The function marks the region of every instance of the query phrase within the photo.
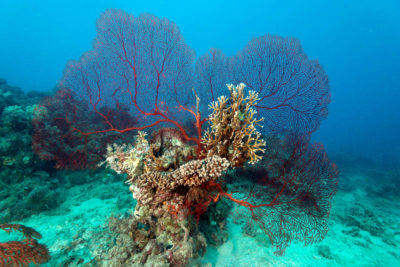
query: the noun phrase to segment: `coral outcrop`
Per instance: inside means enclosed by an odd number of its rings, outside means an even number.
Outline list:
[[[198,220],[211,202],[212,198],[205,185],[212,180],[217,180],[230,165],[229,161],[216,155],[202,159],[195,159],[194,147],[186,142],[177,130],[163,128],[153,133],[152,138],[148,141],[144,132],[138,132],[134,146],[119,145],[115,144],[107,148],[107,158],[105,164],[119,173],[128,173],[127,181],[133,196],[137,201],[133,219],[129,227],[132,240],[132,257],[143,264],[155,264],[156,260],[160,265],[168,263],[173,266],[184,266],[193,258],[201,256],[206,250],[206,237],[198,229]]]
[[[162,128],[152,134],[151,142],[147,140],[145,133],[139,131],[134,145],[115,145],[107,147],[106,165],[119,173],[128,173],[127,181],[133,196],[137,201],[132,229],[137,253],[144,253],[148,244],[158,248],[156,254],[173,265],[187,264],[190,258],[200,256],[192,252],[204,239],[213,244],[220,244],[224,239],[224,226],[225,214],[218,215],[218,205],[210,215],[216,215],[219,227],[214,227],[214,233],[201,234],[197,223],[212,204],[218,203],[222,199],[228,199],[236,204],[235,211],[241,218],[245,218],[251,227],[258,227],[268,236],[271,243],[276,249],[275,254],[282,255],[292,239],[302,239],[307,244],[322,240],[326,233],[330,207],[330,199],[335,194],[338,173],[335,165],[330,163],[321,145],[310,143],[308,137],[289,132],[272,133],[264,140],[256,128],[262,120],[257,118],[255,108],[258,97],[257,93],[250,91],[246,98],[244,90],[245,84],[229,85],[230,97],[221,96],[209,106],[213,111],[209,118],[210,126],[203,138],[201,154],[194,153],[195,147],[186,141],[180,131],[169,128]],[[186,245],[184,256],[172,256],[160,248],[167,247],[182,247]],[[223,175],[230,168],[241,167],[248,163],[254,164],[260,162],[252,168]],[[216,224],[203,216],[203,220]]]
[[[327,107],[330,101],[328,77],[317,61],[308,59],[297,39],[268,35],[253,38],[241,51],[227,58],[221,51],[214,49],[194,62],[194,52],[185,42],[178,28],[173,22],[147,14],[137,17],[120,10],[110,9],[103,13],[97,23],[97,34],[92,48],[78,60],[69,62],[60,81],[58,95],[42,103],[47,110],[35,122],[34,149],[41,158],[55,160],[58,168],[83,168],[96,166],[107,148],[106,165],[118,172],[127,174],[131,192],[136,199],[135,218],[132,223],[133,242],[137,248],[134,255],[139,255],[141,264],[153,265],[145,255],[155,255],[160,264],[185,265],[202,242],[195,223],[210,205],[223,199],[230,200],[262,228],[280,256],[294,238],[308,244],[321,240],[326,234],[331,198],[336,193],[337,169],[328,159],[322,145],[312,145],[309,141],[327,115]],[[228,180],[223,173],[230,167],[251,167],[246,164],[259,162],[264,153],[275,165],[253,177],[247,176]],[[269,148],[273,147],[262,138],[257,126],[263,127],[262,134],[275,134],[292,153],[282,159]],[[200,106],[200,99],[206,103],[212,101],[210,117]],[[239,85],[228,85],[230,97],[221,96],[227,82]],[[120,144],[132,144],[131,134],[140,131],[133,146]],[[230,183],[239,183],[241,191],[236,191]],[[153,134],[149,142],[143,131]],[[210,127],[204,134],[203,125],[209,123]],[[200,94],[190,94],[193,86]],[[285,139],[287,131],[293,138]],[[245,84],[250,89],[246,97]],[[258,111],[265,119],[256,117]]]

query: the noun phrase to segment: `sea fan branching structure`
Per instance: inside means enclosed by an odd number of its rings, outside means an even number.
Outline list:
[[[42,238],[41,234],[36,231],[32,228],[19,224],[0,224],[0,229],[8,233],[15,232],[21,233],[23,236],[23,240],[19,241],[11,241],[0,243],[0,266],[10,267],[13,266],[24,267],[33,264],[37,265],[42,264],[46,262],[50,259],[48,248],[44,245],[40,243],[36,240]]]
[[[90,168],[105,165],[119,173],[125,173],[133,196],[137,201],[134,216],[129,226],[130,254],[118,264],[159,264],[182,266],[205,251],[207,240],[206,234],[199,230],[198,223],[223,201],[229,201],[236,213],[252,222],[263,231],[278,255],[282,255],[293,239],[309,244],[322,240],[326,234],[331,200],[336,191],[338,172],[336,166],[330,162],[321,144],[310,143],[311,135],[326,117],[330,96],[327,76],[317,61],[309,60],[296,39],[267,35],[255,38],[234,56],[226,57],[219,49],[212,49],[195,62],[195,53],[186,44],[177,26],[170,21],[147,14],[136,17],[119,10],[106,10],[98,20],[93,49],[83,54],[79,60],[69,62],[60,83],[60,89],[57,94],[44,100],[34,119],[33,147],[41,158],[55,160],[57,168]],[[222,221],[218,224],[221,229],[225,226]]]

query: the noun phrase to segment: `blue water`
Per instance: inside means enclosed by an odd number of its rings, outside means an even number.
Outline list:
[[[400,178],[400,26],[400,2],[396,0],[368,1],[359,0],[319,1],[270,0],[258,1],[154,1],[65,1],[0,0],[0,78],[6,79],[9,85],[18,86],[25,92],[32,91],[50,92],[58,83],[68,60],[77,59],[86,51],[90,50],[96,33],[96,20],[107,8],[118,8],[135,15],[150,13],[162,18],[166,18],[177,24],[185,41],[199,57],[212,48],[220,48],[226,55],[231,56],[241,49],[254,37],[270,34],[299,39],[304,50],[310,59],[318,60],[328,75],[331,95],[328,117],[313,136],[314,140],[324,143],[326,150],[341,171],[339,190],[332,208],[331,230],[321,245],[304,247],[295,243],[283,257],[274,257],[271,249],[257,238],[251,239],[244,235],[239,228],[230,222],[230,240],[219,247],[210,248],[201,262],[219,266],[268,266],[266,264],[288,266],[391,266],[400,265],[400,256],[398,252],[400,211],[398,207]],[[61,251],[64,246],[88,261],[92,256],[89,249],[70,244],[74,235],[90,232],[100,226],[89,219],[91,215],[106,222],[109,215],[119,209],[129,213],[130,198],[122,200],[102,191],[107,190],[97,181],[88,177],[84,182],[72,182],[80,179],[71,174],[56,173],[46,165],[42,169],[67,187],[57,190],[57,183],[45,185],[64,197],[57,209],[43,213],[32,210],[24,220],[14,222],[32,226],[41,233],[55,260],[65,259],[73,255]],[[10,163],[11,159],[2,154],[3,168],[21,168]],[[12,151],[5,143],[14,141],[2,133],[2,151]],[[96,188],[91,195],[79,193],[91,183]],[[65,227],[62,215],[76,221],[72,227]],[[113,187],[123,191],[124,187],[115,178]],[[43,227],[43,223],[54,218],[54,226]],[[57,197],[47,193],[47,199]],[[9,102],[9,106],[20,104]],[[5,200],[7,194],[1,194]],[[24,130],[16,128],[16,132]]]
[[[399,129],[400,114],[396,112],[400,91],[398,90],[400,53],[398,49],[400,45],[400,3],[396,0],[372,1],[271,1],[201,1],[188,3],[184,1],[79,1],[24,1],[2,0],[0,6],[0,53],[1,57],[0,74],[12,84],[17,85],[26,90],[51,90],[60,78],[67,59],[77,59],[85,51],[89,50],[95,33],[95,22],[101,12],[108,8],[120,8],[136,15],[145,12],[170,19],[178,25],[188,45],[194,49],[199,57],[211,47],[221,48],[228,56],[237,52],[253,37],[268,33],[299,38],[304,49],[310,58],[319,60],[329,76],[332,96],[328,120],[323,124],[318,136],[330,149],[337,149],[344,143],[347,148],[369,154],[371,150],[375,153],[390,153],[390,157],[398,155],[398,150],[388,152],[399,147],[399,139],[395,137]]]

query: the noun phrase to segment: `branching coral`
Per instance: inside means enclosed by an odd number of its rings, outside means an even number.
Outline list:
[[[212,179],[217,179],[230,165],[229,161],[216,155],[199,160],[191,160],[179,166],[175,163],[175,168],[169,171],[158,171],[166,167],[165,161],[170,162],[167,158],[170,157],[175,159],[182,151],[191,151],[191,149],[185,149],[185,143],[168,140],[169,144],[175,143],[180,149],[173,150],[174,154],[163,146],[164,153],[160,153],[161,149],[158,142],[167,143],[166,141],[161,141],[155,138],[156,143],[149,144],[146,138],[146,132],[139,132],[136,138],[135,146],[118,145],[108,146],[106,160],[101,165],[106,163],[108,167],[119,173],[128,173],[128,182],[140,187],[148,187],[160,190],[166,190],[171,191],[175,189],[179,186],[198,186]],[[154,152],[154,146],[159,151],[157,158]],[[166,137],[171,138],[172,134]]]
[[[48,261],[50,257],[48,250],[46,246],[38,243],[36,239],[40,239],[41,235],[33,229],[19,224],[0,224],[0,228],[8,233],[14,231],[22,233],[24,239],[21,241],[13,241],[2,243],[0,243],[0,265],[3,266],[22,266],[20,267],[29,266],[31,262],[37,265],[44,263]]]
[[[196,227],[189,222],[192,214],[198,221],[200,215],[206,212],[211,202],[216,202],[222,198],[227,198],[237,204],[243,217],[250,216],[268,236],[272,244],[277,248],[276,253],[282,255],[292,239],[307,238],[306,244],[321,240],[326,232],[330,205],[329,200],[335,192],[337,172],[336,166],[330,164],[322,149],[309,145],[309,139],[290,133],[267,136],[268,146],[256,128],[263,119],[256,118],[255,106],[258,99],[257,93],[250,91],[247,97],[244,91],[245,85],[240,83],[237,87],[229,84],[230,98],[223,96],[209,106],[213,111],[209,118],[211,125],[204,135],[201,157],[197,160],[194,146],[186,142],[179,131],[171,128],[163,128],[153,133],[149,143],[144,132],[139,132],[134,146],[116,145],[108,148],[107,165],[120,173],[127,173],[131,192],[138,201],[135,212],[138,222],[149,225],[153,232],[160,231],[161,224],[166,223],[170,225],[167,236],[175,236],[175,240],[186,243],[189,233],[198,231]],[[246,174],[230,176],[222,174],[230,167],[239,167],[248,162],[255,163],[262,159],[262,155],[266,157],[261,164],[267,168],[250,179]],[[294,218],[302,218],[291,225],[286,223]],[[151,236],[148,232],[139,231],[140,235]],[[274,229],[281,224],[284,229]],[[239,186],[240,190],[231,191]],[[312,204],[316,207],[313,214]]]
[[[227,158],[234,167],[242,166],[246,162],[255,163],[263,157],[260,155],[264,150],[265,142],[256,128],[263,121],[263,117],[259,119],[255,116],[257,112],[254,108],[259,99],[258,94],[254,91],[249,91],[249,95],[245,97],[245,91],[244,93],[245,84],[242,83],[236,86],[231,84],[227,86],[230,92],[230,99],[224,96],[220,96],[217,101],[212,102],[209,107],[213,111],[209,118],[211,124],[210,128],[205,133],[202,141],[204,146],[203,155],[209,157],[215,155],[222,157]]]
[[[176,262],[185,262],[200,252],[195,252],[197,247],[204,247],[204,238],[202,234],[198,233],[197,226],[190,215],[195,213],[197,221],[201,214],[205,212],[212,199],[206,188],[208,182],[217,180],[230,166],[229,160],[216,155],[201,159],[195,159],[195,147],[187,143],[177,130],[165,128],[153,133],[150,142],[146,139],[146,135],[143,131],[138,133],[134,146],[115,145],[107,147],[107,158],[105,164],[119,173],[128,173],[127,181],[131,184],[130,189],[137,202],[135,210],[135,221],[132,229],[135,243],[140,253],[145,253],[147,244],[157,237],[155,242],[160,248],[169,247],[179,248],[172,252],[164,250],[158,252],[163,260],[167,259],[172,264]],[[182,248],[187,250],[184,254]]]
[[[328,80],[322,67],[315,61],[309,60],[296,39],[267,35],[252,39],[245,48],[232,57],[225,57],[221,51],[215,50],[200,58],[193,69],[194,52],[187,46],[176,25],[168,20],[146,15],[136,17],[119,10],[107,10],[98,21],[97,33],[93,48],[78,60],[69,62],[59,85],[66,91],[59,91],[59,96],[50,100],[46,106],[53,117],[40,116],[35,122],[34,148],[41,157],[57,160],[61,166],[84,167],[98,162],[98,153],[114,140],[135,131],[153,132],[151,141],[147,141],[143,132],[139,132],[134,146],[116,145],[108,147],[106,165],[118,172],[127,174],[133,196],[138,200],[135,212],[134,233],[143,238],[135,241],[141,258],[139,263],[146,264],[150,255],[160,255],[172,265],[184,265],[200,243],[196,225],[191,223],[193,212],[197,217],[206,211],[210,203],[224,197],[243,207],[264,228],[272,219],[275,227],[264,229],[281,254],[292,239],[306,239],[323,234],[329,209],[329,201],[335,190],[337,171],[326,157],[322,148],[314,149],[309,143],[310,136],[318,127],[327,114],[327,107],[330,101]],[[260,161],[267,145],[256,128],[264,126],[263,134],[290,134],[305,136],[290,141],[287,146],[295,148],[287,160],[270,160],[275,166],[270,166],[276,177],[242,177],[228,181],[222,174],[229,166],[235,168]],[[316,210],[312,221],[305,215],[304,222],[294,221],[288,223],[288,219],[301,216],[313,209],[313,203]],[[234,187],[229,182],[241,184],[245,179],[248,183],[248,192],[229,190]],[[210,117],[200,107],[200,98],[207,103],[212,100]],[[241,83],[237,86],[229,85],[230,97],[220,96],[226,83]],[[309,232],[314,222],[321,222],[321,227]],[[203,134],[202,127],[208,120],[211,127]],[[70,152],[57,148],[64,143]],[[246,97],[244,82],[251,90]],[[299,205],[299,213],[293,213],[294,205]],[[189,93],[194,86],[200,95]],[[267,158],[276,158],[279,154],[267,154]],[[266,120],[255,117],[259,111]],[[307,140],[301,146],[297,140]],[[54,136],[63,136],[61,142]],[[97,143],[95,136],[102,136]],[[124,141],[116,140],[120,145]]]

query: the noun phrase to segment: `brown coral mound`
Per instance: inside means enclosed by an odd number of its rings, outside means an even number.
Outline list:
[[[109,146],[107,150],[107,157],[105,164],[119,173],[127,173],[131,192],[137,203],[131,225],[130,235],[133,246],[131,259],[122,263],[133,262],[150,265],[156,262],[162,264],[168,263],[174,266],[185,266],[191,258],[200,257],[205,250],[206,244],[204,235],[199,232],[197,222],[200,215],[204,213],[213,199],[212,195],[207,186],[210,181],[217,181],[230,166],[229,160],[216,155],[201,159],[195,159],[194,147],[187,142],[178,131],[168,128],[158,130],[152,134],[152,138],[147,141],[145,132],[139,132],[134,146],[118,145]]]

